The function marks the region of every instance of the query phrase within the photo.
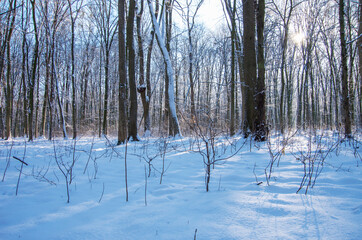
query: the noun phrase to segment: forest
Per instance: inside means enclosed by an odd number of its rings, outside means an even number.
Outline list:
[[[142,136],[190,136],[211,128],[218,134],[234,135],[240,133],[254,136],[256,140],[265,141],[269,131],[288,132],[292,130],[321,129],[336,130],[350,137],[360,128],[362,123],[361,81],[362,61],[362,50],[361,1],[343,0],[261,0],[255,1],[221,0],[223,16],[217,29],[211,30],[204,25],[198,14],[204,0],[112,0],[108,1],[66,0],[39,1],[33,0],[5,0],[0,2],[0,103],[0,135],[2,139],[24,136],[31,140],[40,137],[51,139],[58,136],[75,138],[82,135],[118,135],[118,143],[123,143],[126,139],[140,140]]]
[[[0,239],[101,239],[181,239],[207,240],[274,239],[360,239],[362,212],[362,80],[362,0],[0,0]]]

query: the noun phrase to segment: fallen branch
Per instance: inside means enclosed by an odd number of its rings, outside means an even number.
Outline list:
[[[13,156],[13,158],[19,161],[27,166],[28,166],[28,164],[19,158],[15,156]]]

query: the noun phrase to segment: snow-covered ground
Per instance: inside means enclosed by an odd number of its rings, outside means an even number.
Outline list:
[[[103,138],[82,137],[76,141],[56,139],[53,143],[40,138],[30,143],[23,139],[0,141],[0,212],[0,239],[169,239],[356,239],[362,239],[362,177],[361,144],[354,142],[354,148],[348,141],[334,146],[337,137],[325,138],[321,141],[299,135],[291,138],[285,146],[274,135],[269,148],[267,143],[259,144],[251,143],[241,138],[219,138],[216,143],[216,159],[231,157],[217,163],[211,171],[210,191],[206,193],[204,161],[200,151],[205,151],[202,141],[199,150],[197,141],[191,138],[175,139],[150,139],[127,144],[128,193],[130,198],[126,203],[125,166],[125,145],[113,147]],[[309,187],[306,195],[307,180],[304,187],[296,194],[304,174],[303,160],[306,164],[306,170],[313,169],[312,184],[316,173],[320,173],[313,188]],[[65,178],[60,169],[67,170],[75,159],[70,186],[70,200],[68,204]],[[269,174],[270,151],[276,156],[268,186],[264,170]],[[12,156],[25,161],[29,166],[24,165],[16,196],[17,184],[22,163]],[[144,176],[149,174],[149,160],[152,164],[149,178]],[[165,170],[160,184],[162,166]],[[117,142],[115,138],[110,138],[111,143]]]

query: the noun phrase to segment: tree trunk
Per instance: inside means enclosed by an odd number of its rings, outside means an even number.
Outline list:
[[[246,86],[245,87],[245,102],[242,104],[245,104],[245,119],[243,129],[245,136],[249,136],[249,133],[254,133],[254,91],[255,87],[254,84],[256,81],[256,63],[255,40],[255,9],[254,0],[245,0],[243,3],[243,14],[244,36],[244,47],[243,51],[244,53],[244,77]]]
[[[230,132],[230,136],[233,136],[235,133],[235,90],[236,70],[235,65],[236,61],[235,48],[235,44],[237,40],[236,37],[236,0],[234,0],[234,4],[233,5],[231,21],[232,21],[231,38],[231,69],[230,98],[230,129],[229,127]]]
[[[11,39],[14,28],[15,21],[16,15],[16,2],[18,1],[14,0],[16,1],[9,1],[10,12],[12,13],[11,19],[9,14],[7,29],[5,36],[5,43],[7,55],[7,60],[6,58],[7,66],[6,85],[5,96],[5,139],[9,139],[11,136],[11,129],[13,106],[13,84],[11,80],[11,46],[10,48]],[[3,54],[1,58],[5,58]]]
[[[23,136],[28,136],[28,125],[27,127],[28,119],[28,113],[27,109],[28,105],[27,100],[27,89],[26,78],[27,72],[26,74],[27,68],[28,56],[28,52],[26,48],[27,41],[26,40],[28,21],[28,13],[27,8],[23,7],[22,10],[22,28],[23,32],[22,51],[22,69],[21,76],[23,88],[23,95],[22,93],[23,101],[23,123],[22,132],[21,132]],[[26,14],[24,17],[24,8],[26,12],[25,14]]]
[[[74,54],[75,42],[75,19],[73,16],[72,5],[70,1],[71,0],[68,0],[71,22],[71,72],[72,92],[72,113],[73,133],[73,139],[76,139],[77,135],[77,115],[76,102],[76,98],[75,69],[75,58]]]
[[[351,129],[350,110],[348,82],[348,76],[347,55],[347,51],[345,35],[344,9],[344,0],[340,0],[339,3],[339,20],[340,30],[341,52],[341,61],[342,71],[341,75],[342,87],[342,112],[344,128],[346,137],[351,137]]]
[[[37,28],[36,19],[35,8],[36,8],[35,4],[35,0],[31,0],[32,10],[33,23],[35,36],[35,43],[33,57],[32,61],[31,76],[29,83],[29,99],[28,97],[29,103],[29,125],[28,123],[29,129],[29,141],[33,141],[33,125],[34,105],[34,91],[36,76],[36,72],[38,59],[39,45]]]
[[[11,80],[11,54],[10,41],[12,33],[12,29],[11,29],[9,34],[7,48],[7,72],[6,77],[5,106],[5,139],[7,140],[12,137],[11,136],[11,129],[13,113],[13,84]]]
[[[119,48],[119,85],[118,102],[119,108],[118,131],[118,145],[124,143],[127,139],[127,99],[126,88],[127,82],[126,61],[126,57],[125,34],[125,0],[118,0],[118,26]]]
[[[132,141],[139,141],[138,133],[137,118],[138,105],[137,104],[137,91],[135,75],[135,58],[134,39],[133,35],[134,31],[135,4],[135,0],[130,0],[129,5],[129,15],[127,21],[127,38],[128,60],[128,73],[129,77],[130,97],[129,121],[128,124],[128,139]]]
[[[257,60],[258,68],[258,77],[256,85],[255,102],[256,100],[255,129],[255,139],[258,141],[265,141],[267,137],[267,128],[265,118],[265,71],[264,48],[264,27],[265,5],[265,0],[259,0],[257,15],[257,32],[258,46],[257,44],[258,50]]]

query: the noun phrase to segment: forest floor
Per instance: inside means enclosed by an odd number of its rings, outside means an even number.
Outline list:
[[[273,135],[269,143],[257,143],[238,137],[230,138],[222,137],[207,141],[210,146],[214,146],[216,164],[211,166],[211,177],[208,193],[205,184],[205,142],[195,138],[169,139],[165,138],[151,138],[114,147],[115,139],[83,137],[75,141],[58,139],[51,141],[40,138],[31,143],[22,138],[5,141],[0,139],[0,239],[156,239],[332,239],[362,239],[362,157],[361,139],[341,142],[337,134],[325,133],[324,136],[304,134],[295,135],[283,140],[280,136]],[[127,163],[128,202],[126,202],[125,155]],[[69,183],[69,204],[67,200],[66,176]],[[19,159],[29,164],[22,164]]]

